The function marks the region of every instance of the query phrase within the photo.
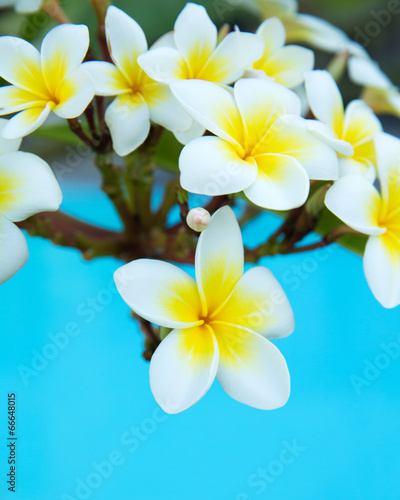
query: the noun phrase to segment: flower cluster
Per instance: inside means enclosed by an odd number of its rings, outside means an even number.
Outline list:
[[[400,305],[400,141],[385,133],[375,113],[388,112],[400,116],[400,93],[363,48],[326,21],[298,12],[296,0],[254,0],[245,3],[266,18],[255,33],[218,30],[202,6],[189,2],[178,16],[173,30],[160,38],[149,49],[145,34],[137,22],[117,7],[109,6],[104,19],[105,36],[102,61],[94,57],[87,26],[64,23],[52,29],[43,39],[40,51],[26,41],[13,36],[0,37],[0,75],[8,84],[0,88],[0,115],[12,115],[0,123],[0,283],[11,277],[26,262],[27,250],[23,235],[14,224],[38,212],[57,210],[61,202],[61,191],[48,165],[34,154],[18,152],[21,139],[41,127],[51,113],[68,121],[72,130],[98,153],[128,157],[148,141],[152,131],[168,129],[183,146],[179,157],[180,189],[200,196],[225,197],[243,193],[248,202],[264,210],[285,211],[301,209],[311,198],[322,201],[314,211],[319,215],[327,208],[352,230],[369,236],[363,261],[368,284],[380,304],[389,308]],[[268,269],[256,266],[244,273],[244,254],[239,225],[230,207],[217,209],[212,217],[202,206],[189,212],[187,198],[181,204],[181,214],[191,231],[201,232],[195,254],[196,281],[180,269],[159,260],[137,259],[117,270],[115,277],[119,292],[136,315],[169,331],[151,359],[150,375],[152,391],[162,407],[171,414],[187,409],[204,395],[216,376],[228,394],[237,400],[257,408],[270,409],[284,405],[289,395],[290,381],[285,359],[269,340],[289,335],[294,329],[293,313],[282,289]],[[299,44],[338,54],[335,61],[348,62],[350,80],[364,88],[362,96],[345,106],[337,82],[341,75],[334,70],[314,69],[314,51]],[[88,110],[106,98],[106,111],[99,119],[104,140],[96,136],[96,123]],[[40,2],[11,2],[20,10],[40,8]],[[85,113],[92,136],[91,140],[78,119]],[[116,202],[124,222],[130,214]],[[110,187],[111,198],[120,187],[119,180]],[[105,166],[102,172],[108,180],[113,172]],[[128,221],[128,235],[138,228]],[[301,239],[288,239],[292,246]],[[275,244],[283,233],[276,233]]]

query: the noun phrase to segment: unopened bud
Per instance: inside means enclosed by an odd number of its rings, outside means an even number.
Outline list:
[[[188,214],[186,220],[187,223],[190,228],[197,232],[200,232],[206,229],[210,222],[211,218],[209,212],[205,209],[201,207],[196,207],[198,208],[191,209]]]

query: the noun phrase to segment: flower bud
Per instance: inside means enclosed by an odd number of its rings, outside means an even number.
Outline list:
[[[211,216],[207,210],[201,207],[196,207],[198,208],[191,209],[188,214],[186,220],[187,223],[190,228],[197,232],[200,232],[207,228],[211,220]]]

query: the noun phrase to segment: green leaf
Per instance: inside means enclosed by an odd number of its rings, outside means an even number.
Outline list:
[[[178,164],[179,156],[184,146],[180,144],[171,132],[165,130],[162,135],[157,145],[154,160],[157,166],[164,170],[174,173],[178,173],[179,169]]]
[[[38,137],[36,138],[48,140],[60,143],[70,145],[75,145],[80,144],[80,140],[74,135],[66,124],[58,124],[53,126],[48,126],[42,127],[35,131],[32,135],[33,138]]]

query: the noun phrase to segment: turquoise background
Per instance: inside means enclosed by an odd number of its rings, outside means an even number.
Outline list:
[[[360,258],[336,246],[320,253],[263,259],[263,264],[270,267],[287,292],[296,316],[296,330],[292,336],[275,342],[287,360],[292,379],[292,394],[286,407],[268,413],[247,407],[227,397],[217,382],[199,403],[181,415],[169,416],[158,409],[149,388],[148,363],[141,359],[142,337],[111,282],[112,274],[121,263],[109,257],[86,263],[75,250],[57,248],[42,239],[28,238],[31,259],[16,277],[0,287],[1,326],[0,347],[0,498],[17,498],[21,500],[65,500],[90,498],[94,500],[262,500],[325,499],[396,500],[400,498],[399,462],[400,378],[400,359],[389,359],[381,344],[394,342],[395,355],[400,354],[399,333],[400,309],[386,311],[373,298],[365,282]],[[94,185],[77,186],[63,182],[64,209],[87,220],[112,227],[119,226],[111,206]],[[16,496],[5,489],[7,392],[17,392],[18,411],[18,488]],[[277,225],[275,216],[264,216],[244,229],[244,241],[254,245]],[[80,330],[62,349],[54,350],[54,335],[74,327]],[[54,358],[33,366],[35,352]],[[113,461],[112,469],[103,463],[103,477],[96,472],[96,464]],[[80,481],[89,482],[90,488],[77,490]],[[377,364],[380,368],[366,372],[367,363]]]

